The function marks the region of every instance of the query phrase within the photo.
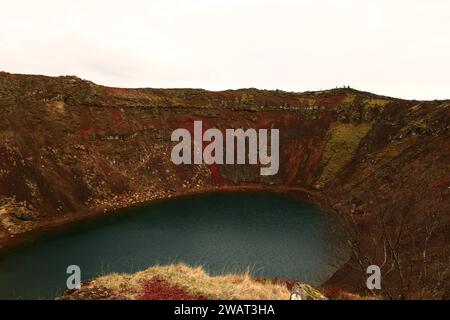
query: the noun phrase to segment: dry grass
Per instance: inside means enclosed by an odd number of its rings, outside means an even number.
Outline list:
[[[163,281],[167,283],[168,291],[173,287],[180,288],[185,295],[215,300],[289,300],[291,295],[286,283],[267,280],[253,279],[248,272],[241,274],[230,274],[219,276],[211,276],[204,271],[202,267],[193,267],[180,263],[166,266],[155,266],[143,271],[133,274],[112,274],[100,277],[82,286],[80,290],[69,292],[59,299],[78,300],[118,299],[127,300],[134,300],[143,299],[148,285],[155,281]],[[375,296],[362,296],[344,291],[338,288],[321,288],[321,294],[332,300],[371,300],[382,298]],[[155,290],[164,290],[163,287]],[[162,296],[168,293],[161,292]]]
[[[247,273],[238,275],[236,274],[231,274],[220,276],[210,276],[204,271],[202,267],[191,267],[184,264],[175,264],[173,265],[152,267],[144,271],[132,275],[114,274],[101,277],[93,281],[88,285],[91,287],[102,287],[113,293],[119,297],[125,299],[138,299],[144,288],[145,283],[154,278],[164,279],[170,283],[179,286],[191,295],[202,295],[210,299],[255,300],[261,300],[268,299],[281,300],[290,298],[290,292],[285,285],[266,282],[256,281]]]

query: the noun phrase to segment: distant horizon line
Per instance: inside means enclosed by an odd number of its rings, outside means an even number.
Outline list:
[[[141,86],[121,86],[102,84],[95,81],[72,74],[63,74],[55,75],[39,73],[29,73],[13,72],[2,70],[0,70],[0,74],[4,73],[12,75],[27,76],[37,76],[53,78],[60,78],[69,77],[76,78],[82,81],[90,82],[96,85],[106,87],[120,89],[129,89],[134,90],[143,89],[166,90],[198,90],[212,92],[222,92],[233,91],[250,90],[282,92],[293,94],[306,94],[311,93],[311,94],[327,92],[338,90],[347,90],[359,92],[386,98],[407,101],[429,102],[436,101],[450,101],[450,97],[442,99],[439,98],[435,99],[423,99],[405,98],[376,93],[365,89],[358,89],[349,85],[337,86],[333,88],[298,91],[288,90],[278,88],[272,89],[257,87],[245,87],[222,89],[206,89],[202,87],[155,87],[143,85]]]

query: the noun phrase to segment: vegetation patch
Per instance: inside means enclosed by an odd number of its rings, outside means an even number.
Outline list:
[[[311,97],[300,97],[299,100],[302,105],[313,106],[316,104],[316,99]]]
[[[332,125],[329,131],[329,137],[322,157],[320,166],[322,169],[322,173],[316,184],[318,188],[322,188],[329,184],[336,176],[351,160],[355,151],[358,147],[361,141],[367,134],[372,126],[371,123],[362,123],[357,125],[348,123],[339,123],[339,122]]]
[[[249,272],[242,274],[231,274],[213,277],[207,274],[202,267],[191,267],[184,264],[175,264],[164,266],[156,266],[140,272],[131,275],[125,274],[112,274],[98,278],[83,286],[77,294],[84,292],[83,296],[88,296],[86,293],[91,291],[96,292],[100,288],[104,291],[108,292],[108,297],[118,299],[150,299],[154,294],[153,286],[156,282],[160,286],[165,283],[169,286],[163,290],[170,292],[174,292],[178,295],[183,294],[184,297],[227,300],[286,300],[290,298],[290,292],[285,284],[277,284],[270,281],[257,281],[250,276]],[[68,292],[62,299],[70,299],[70,295],[75,293]]]
[[[356,95],[354,94],[347,94],[342,101],[342,104],[347,105],[353,105],[354,101],[355,101]]]
[[[369,99],[364,99],[362,103],[364,106],[369,107],[374,107],[383,109],[389,102],[389,100],[382,99],[376,98],[371,98]]]

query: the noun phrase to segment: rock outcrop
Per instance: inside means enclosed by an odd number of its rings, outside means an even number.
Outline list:
[[[328,300],[328,298],[324,296],[321,292],[307,284],[299,283],[295,283],[292,289],[291,300]]]

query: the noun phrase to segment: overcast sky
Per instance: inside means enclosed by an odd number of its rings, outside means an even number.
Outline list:
[[[359,89],[397,97],[423,99],[450,98],[450,0],[444,0],[240,0],[136,0],[118,1],[72,0],[10,1],[0,0],[0,70],[11,72],[54,75],[76,75],[100,84],[125,87],[198,87],[215,90],[246,87],[299,91],[323,89],[346,85]]]

